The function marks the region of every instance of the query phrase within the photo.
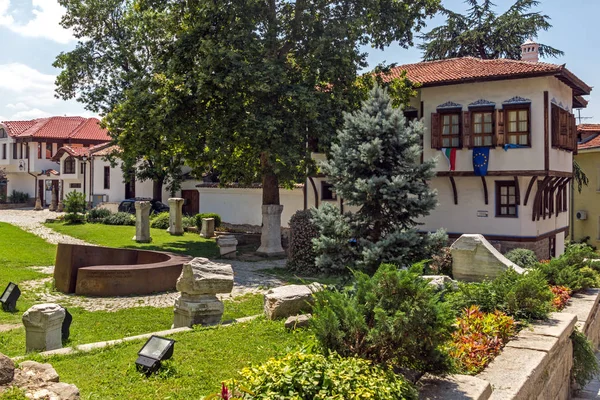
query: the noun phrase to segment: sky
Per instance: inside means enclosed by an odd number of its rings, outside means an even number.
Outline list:
[[[55,115],[78,115],[86,117],[94,116],[75,100],[64,101],[54,97],[54,81],[60,71],[51,66],[57,55],[74,49],[76,41],[71,32],[62,28],[59,23],[64,11],[56,0],[0,0],[0,120],[24,120]],[[600,55],[600,45],[598,39],[597,17],[600,13],[600,0],[541,0],[537,10],[551,17],[552,28],[547,32],[540,32],[538,41],[564,51],[566,55],[557,59],[549,58],[541,61],[567,65],[568,69],[592,87],[599,86],[598,92],[586,97],[590,102],[587,109],[581,110],[581,117],[592,117],[581,121],[585,123],[600,123]],[[366,48],[370,68],[382,62],[403,64],[421,61],[421,51],[415,47],[404,49],[397,45],[393,45],[382,51]],[[454,11],[462,12],[467,8],[463,0],[442,0],[443,6]],[[495,0],[498,12],[504,12],[515,0]],[[443,17],[437,16],[427,22],[426,31],[445,22]]]

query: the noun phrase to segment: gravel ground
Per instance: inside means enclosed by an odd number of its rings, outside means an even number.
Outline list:
[[[81,307],[89,311],[116,311],[120,309],[146,306],[157,307],[167,307],[173,305],[178,293],[174,292],[143,296],[115,297],[100,298],[69,295],[56,292],[50,292],[45,283],[51,281],[52,277],[20,283],[23,288],[40,292],[40,301],[46,302],[59,303],[66,306]],[[282,280],[260,272],[260,269],[285,267],[285,260],[264,260],[252,262],[233,260],[218,260],[221,262],[230,263],[234,271],[234,287],[231,294],[221,295],[222,299],[240,296],[249,293],[264,293],[270,288],[285,284]],[[46,210],[40,211],[34,211],[30,209],[21,209],[17,210],[0,210],[0,222],[7,222],[39,236],[51,243],[90,244],[67,235],[60,234],[42,225],[46,219],[53,218],[61,214]],[[47,274],[53,273],[53,266],[31,267]]]

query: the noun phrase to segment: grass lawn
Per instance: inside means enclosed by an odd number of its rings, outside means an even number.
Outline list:
[[[0,292],[4,290],[9,282],[19,283],[23,281],[42,278],[48,276],[29,268],[31,266],[49,266],[54,264],[55,258],[56,246],[48,243],[39,237],[6,223],[0,223]],[[18,323],[22,313],[35,303],[35,295],[24,290],[17,304],[18,309],[16,313],[9,313],[0,311],[0,324]]]
[[[287,332],[282,321],[267,321],[262,318],[251,322],[211,328],[201,328],[192,332],[178,334],[172,336],[176,341],[173,358],[165,364],[161,373],[147,378],[135,370],[135,359],[144,341],[138,341],[124,344],[90,353],[80,353],[68,356],[56,356],[45,360],[53,365],[60,376],[61,381],[74,384],[81,390],[81,399],[198,399],[202,396],[219,391],[221,381],[236,377],[239,370],[251,364],[265,362],[268,358],[281,356],[311,342],[310,333],[306,330]]]
[[[203,238],[195,233],[185,233],[181,236],[172,236],[164,230],[151,228],[150,231],[152,239],[152,243],[137,243],[131,239],[135,236],[135,226],[118,226],[99,224],[92,224],[68,225],[58,222],[44,224],[48,227],[56,231],[85,241],[94,244],[108,247],[123,248],[139,248],[148,250],[167,251],[189,255],[193,257],[204,257],[208,258],[217,256],[219,254],[215,240]]]
[[[69,312],[74,316],[70,331],[70,339],[63,345],[66,347],[109,340],[120,339],[124,337],[170,329],[173,321],[173,307],[164,308],[140,307],[120,310],[115,312],[99,311],[90,312],[80,308],[74,308],[68,307]],[[225,309],[222,320],[227,321],[237,318],[259,314],[263,313],[263,294],[248,294],[233,300],[224,301]],[[25,332],[24,327],[6,332],[0,332],[0,351],[4,354],[12,357],[25,354]]]

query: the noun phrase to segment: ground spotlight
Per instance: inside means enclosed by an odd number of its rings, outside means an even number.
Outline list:
[[[174,348],[175,340],[153,335],[151,336],[138,353],[138,357],[136,363],[137,368],[149,375],[155,372],[160,368],[162,360],[166,360],[172,357]]]
[[[16,312],[16,306],[17,300],[20,296],[21,292],[17,285],[11,282],[10,282],[4,291],[0,299],[0,303],[2,303],[2,307],[4,311],[12,312]]]

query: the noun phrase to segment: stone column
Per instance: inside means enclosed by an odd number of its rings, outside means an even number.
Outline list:
[[[174,320],[173,327],[190,327],[197,324],[206,325],[212,325],[220,323],[224,308],[223,303],[216,297],[216,293],[230,293],[233,288],[233,271],[230,264],[215,263],[205,258],[198,257],[183,266],[182,272],[177,282],[176,287],[181,293],[174,303]]]
[[[220,250],[220,256],[223,258],[235,258],[236,254],[238,241],[234,235],[226,235],[220,236],[217,240],[217,244]]]
[[[143,243],[147,243],[151,242],[150,229],[149,213],[151,208],[151,202],[147,201],[135,201],[136,217],[136,234],[133,238],[136,242]]]
[[[60,190],[59,200],[57,206],[57,212],[63,212],[64,210],[63,198],[64,196],[64,181],[61,180],[59,183],[59,188],[60,186],[59,192]]]
[[[183,235],[184,232],[182,220],[182,207],[184,203],[184,198],[168,198],[169,210],[169,227],[166,231],[172,235]]]
[[[52,188],[51,203],[49,207],[49,211],[56,211],[58,206],[57,204],[58,202],[58,196],[56,190],[56,188],[53,184]]]
[[[33,306],[23,314],[22,320],[26,330],[26,352],[37,350],[42,351],[47,351],[62,348],[62,324],[65,317],[65,309],[57,304],[49,303],[45,304],[39,304]]]
[[[208,238],[212,238],[214,235],[215,222],[214,218],[203,218],[202,220],[201,231],[200,235],[203,237]]]
[[[283,205],[262,205],[262,221],[261,244],[257,251],[257,253],[268,256],[280,256],[285,254],[281,244],[281,216],[283,209]]]

